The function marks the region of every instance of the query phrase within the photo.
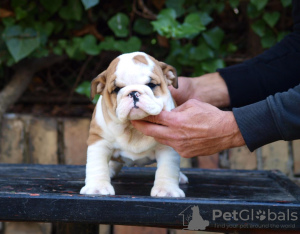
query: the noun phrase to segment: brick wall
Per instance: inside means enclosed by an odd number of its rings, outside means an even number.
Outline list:
[[[6,115],[2,124],[2,128],[0,142],[0,163],[28,163],[51,164],[63,164],[84,165],[86,161],[86,141],[88,134],[90,120],[86,118],[48,118],[36,117],[25,115]],[[279,169],[296,182],[300,180],[300,140],[292,142],[279,141],[265,146],[252,153],[245,147],[240,147],[228,150],[211,156],[194,158],[193,160],[182,159],[181,167],[191,167],[191,165],[202,168],[224,168],[254,170],[254,169],[265,170]],[[39,223],[18,223],[8,222],[0,224],[0,230],[5,234],[24,233],[51,234],[51,224]],[[136,233],[169,233],[180,234],[182,231],[158,228],[123,226],[119,226],[100,225],[100,233],[104,234],[113,233],[117,234]]]

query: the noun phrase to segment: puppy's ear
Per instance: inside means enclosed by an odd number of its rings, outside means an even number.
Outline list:
[[[91,100],[93,100],[96,94],[101,94],[105,86],[106,82],[106,70],[104,71],[95,78],[92,80],[91,85],[91,89],[90,96]]]
[[[177,89],[178,87],[178,78],[176,69],[172,66],[162,62],[159,62],[159,64],[167,80],[167,84],[172,86]]]

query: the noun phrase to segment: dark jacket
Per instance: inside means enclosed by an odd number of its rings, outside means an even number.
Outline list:
[[[252,151],[261,146],[279,140],[291,140],[300,139],[300,0],[293,0],[293,16],[294,24],[293,31],[280,42],[262,54],[241,64],[217,70],[224,79],[227,85],[229,91],[231,106],[238,125],[248,148]]]

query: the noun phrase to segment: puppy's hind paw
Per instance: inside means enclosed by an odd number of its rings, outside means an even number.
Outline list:
[[[93,195],[115,195],[115,192],[113,186],[108,182],[99,182],[101,183],[93,184],[89,185],[89,184],[86,185],[81,189],[80,194]]]

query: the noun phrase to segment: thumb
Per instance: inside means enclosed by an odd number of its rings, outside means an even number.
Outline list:
[[[156,115],[151,115],[143,119],[142,120],[157,124],[164,125],[164,126],[168,126],[170,125],[170,121],[172,121],[173,115],[173,113],[168,111],[162,111],[160,114]]]
[[[190,99],[181,105],[176,107],[177,108],[172,109],[172,112],[182,112],[187,110],[191,108],[198,107],[202,105],[202,102],[195,99]]]

